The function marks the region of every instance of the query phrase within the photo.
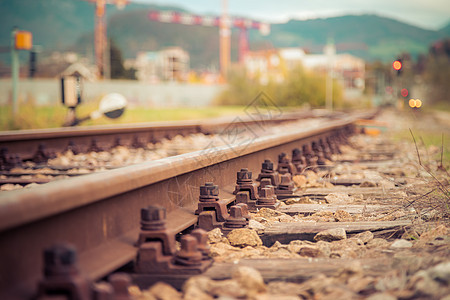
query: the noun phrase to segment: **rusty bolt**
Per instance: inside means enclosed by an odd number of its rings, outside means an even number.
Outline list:
[[[242,168],[241,170],[237,172],[237,179],[236,183],[238,184],[247,183],[252,181],[252,172],[251,172],[246,168]]]
[[[129,295],[128,289],[131,284],[131,280],[130,276],[124,273],[115,273],[111,275],[110,275],[108,279],[114,290],[114,293],[115,299],[121,300],[132,299],[130,293]]]
[[[287,154],[283,152],[279,154],[278,157],[278,162],[281,163],[286,162],[287,158]]]
[[[292,182],[291,178],[291,174],[289,173],[288,173],[281,175],[280,187],[281,186],[290,186]]]
[[[271,181],[270,178],[263,178],[262,180],[261,178],[260,187],[259,185],[260,189],[261,189],[267,186],[270,186],[271,185]]]
[[[165,229],[166,217],[166,210],[164,207],[158,206],[149,206],[141,209],[141,229],[144,230],[161,230]]]
[[[236,204],[236,206],[241,207],[242,215],[247,221],[251,218],[249,214],[248,207],[249,206],[245,203],[238,203],[240,204]]]
[[[270,160],[266,159],[262,164],[262,167],[261,172],[263,172],[268,173],[273,172],[273,164]]]
[[[197,240],[194,236],[190,235],[182,235],[180,242],[181,244],[180,249],[177,253],[175,257],[175,262],[181,265],[192,266],[201,265],[202,255],[198,248],[198,244]]]
[[[232,206],[230,209],[230,215],[226,220],[224,226],[230,228],[241,228],[246,226],[247,224],[247,220],[243,216],[242,207],[238,206]]]
[[[320,146],[317,142],[313,141],[312,144],[312,149],[317,155],[317,153],[322,152],[322,150]]]
[[[111,284],[110,284],[106,282],[102,282],[95,284],[93,287],[93,299],[98,300],[108,300],[113,299],[114,295],[114,290]]]
[[[197,239],[197,248],[201,251],[203,255],[203,259],[207,259],[209,258],[210,248],[208,244],[208,232],[200,228],[199,228],[192,231],[191,234],[193,236]]]
[[[274,196],[274,191],[272,186],[268,186],[261,189],[260,188],[259,194],[259,198],[258,203],[261,204],[275,204],[277,199],[275,195]]]
[[[294,150],[293,148],[292,155],[292,161],[301,161],[301,157],[302,153],[300,149],[299,148],[295,148]]]
[[[219,190],[218,186],[213,184],[212,182],[208,182],[204,184],[206,185],[200,186],[200,194],[199,201],[202,202],[214,202],[218,200]]]
[[[76,266],[77,261],[77,257],[76,250],[73,246],[66,244],[56,244],[44,250],[44,275],[47,277],[64,275],[73,274],[77,274],[78,270]]]
[[[267,199],[271,197],[272,196],[271,189],[266,187],[265,187],[261,189],[259,194],[261,198]]]
[[[312,153],[312,149],[310,144],[307,144],[303,145],[303,153],[306,155],[311,155]]]

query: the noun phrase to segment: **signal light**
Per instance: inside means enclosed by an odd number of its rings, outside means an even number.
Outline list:
[[[416,99],[415,103],[416,107],[416,108],[420,108],[422,105],[422,101],[420,99]]]
[[[404,97],[407,97],[409,93],[407,89],[405,88],[404,87],[401,91],[401,95]]]
[[[399,76],[401,74],[402,68],[402,60],[400,59],[398,59],[394,61],[392,65],[394,70],[398,71],[397,72],[397,76]]]
[[[422,101],[419,99],[410,99],[408,103],[411,108],[420,108],[422,105]]]
[[[394,70],[398,71],[401,70],[402,66],[402,64],[400,60],[397,60],[393,62],[393,66]]]

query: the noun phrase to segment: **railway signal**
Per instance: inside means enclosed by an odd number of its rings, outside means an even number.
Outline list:
[[[33,45],[32,40],[32,33],[28,31],[18,30],[15,26],[11,33],[11,58],[12,80],[12,91],[13,111],[13,115],[16,115],[18,112],[18,84],[20,64],[18,50],[31,50]]]
[[[17,50],[31,50],[32,48],[32,33],[28,31],[18,30],[17,32],[16,30],[15,37],[14,48]]]
[[[398,59],[394,61],[392,65],[394,70],[397,71],[397,76],[399,76],[401,74],[402,66],[403,68],[402,61],[401,59]]]
[[[103,115],[111,119],[115,119],[119,117],[124,113],[127,103],[126,98],[120,94],[114,93],[109,94],[101,99],[98,110],[95,111],[84,117],[78,118],[76,114],[76,107],[82,103],[82,85],[80,77],[71,76],[61,77],[61,94],[62,104],[68,107],[69,109],[64,126],[75,126],[89,119],[97,119]]]
[[[401,90],[401,94],[403,97],[407,97],[409,94],[409,93],[408,89],[404,88],[402,89]]]
[[[420,108],[422,105],[422,101],[419,99],[410,99],[408,103],[411,108],[416,109]]]

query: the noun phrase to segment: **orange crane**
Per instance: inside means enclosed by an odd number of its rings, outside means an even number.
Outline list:
[[[225,79],[230,62],[230,40],[231,32],[230,27],[239,28],[239,62],[242,63],[245,55],[248,50],[248,40],[247,29],[258,29],[262,35],[267,35],[270,31],[270,25],[266,23],[254,21],[242,18],[229,18],[227,11],[227,1],[223,0],[223,12],[221,17],[217,17],[201,16],[171,11],[163,11],[153,10],[149,12],[148,16],[150,20],[161,22],[182,24],[189,25],[198,25],[219,27],[220,43],[220,70],[223,78]]]
[[[99,78],[109,78],[109,55],[106,53],[107,47],[106,20],[105,21],[106,4],[114,4],[120,9],[130,2],[127,0],[85,0],[90,2],[95,3],[96,7],[95,12],[95,31],[94,35],[95,53],[95,62],[97,67],[98,73]]]

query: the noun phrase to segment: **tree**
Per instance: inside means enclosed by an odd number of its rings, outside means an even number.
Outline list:
[[[426,63],[425,69],[424,80],[428,87],[428,95],[429,103],[441,103],[450,101],[449,94],[450,96],[450,85],[448,84],[450,76],[450,39],[446,39],[433,44],[430,48]]]
[[[136,80],[136,75],[135,77],[136,70],[132,68],[130,69],[125,69],[123,62],[122,52],[121,51],[112,39],[110,39],[110,72],[111,79],[129,79]]]
[[[287,72],[283,81],[270,80],[265,84],[261,84],[260,75],[250,79],[242,68],[232,70],[228,80],[228,87],[216,100],[217,104],[232,105],[246,105],[252,101],[256,95],[263,91],[268,95],[280,106],[299,106],[304,104],[308,104],[313,107],[325,106],[325,84],[326,82],[325,75],[318,72],[307,71],[303,67],[299,66]],[[342,89],[339,84],[333,83],[333,103],[338,107],[342,105]]]

